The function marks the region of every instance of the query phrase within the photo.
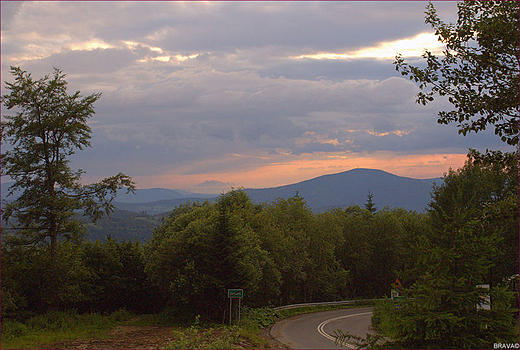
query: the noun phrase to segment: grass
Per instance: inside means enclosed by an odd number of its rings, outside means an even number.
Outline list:
[[[80,314],[73,310],[68,311],[51,311],[44,314],[33,317],[23,323],[18,321],[8,320],[2,320],[1,327],[1,349],[35,349],[44,348],[50,344],[61,341],[93,337],[100,338],[107,336],[108,332],[117,324],[129,319],[134,315],[124,310],[120,310],[108,315],[103,315],[98,313]]]
[[[286,310],[277,311],[271,308],[245,309],[243,318],[239,324],[233,326],[212,324],[202,325],[199,319],[196,319],[194,323],[190,327],[177,331],[177,340],[169,344],[168,349],[222,349],[237,348],[256,349],[261,348],[266,349],[271,347],[268,341],[259,335],[263,330],[268,328],[281,319],[307,313],[344,309],[366,306],[372,306],[375,302],[368,301],[349,305],[321,306],[303,307]]]
[[[255,349],[262,348],[266,349],[271,347],[269,341],[260,334],[281,319],[301,314],[307,313],[349,308],[371,305],[367,302],[353,305],[301,307],[294,309],[278,311],[271,308],[244,309],[243,317],[240,323],[232,326],[212,323],[202,323],[199,316],[190,324],[181,318],[172,310],[167,309],[158,314],[142,315],[136,320],[127,324],[135,326],[160,325],[179,327],[175,334],[175,340],[168,345],[167,349],[221,349],[238,348]],[[124,310],[117,311],[108,315],[103,315],[98,313],[80,314],[72,310],[65,312],[51,312],[31,318],[24,323],[3,319],[2,326],[1,349],[40,349],[57,342],[78,339],[85,339],[94,338],[99,339],[108,337],[110,330],[120,323],[131,320],[135,315]]]
[[[240,342],[240,336],[239,327],[235,326],[231,326],[215,325],[217,326],[208,327],[192,326],[176,332],[176,340],[170,343],[167,347],[167,349],[223,349],[236,348],[236,344]]]

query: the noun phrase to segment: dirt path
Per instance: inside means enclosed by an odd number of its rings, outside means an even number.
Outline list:
[[[90,350],[97,349],[164,349],[170,343],[175,340],[175,331],[180,329],[178,327],[166,326],[133,326],[129,325],[137,320],[137,318],[126,322],[128,324],[119,325],[111,331],[106,339],[84,339],[58,342],[46,347],[48,349],[86,349]],[[269,330],[265,329],[259,336],[265,339],[269,345],[268,348],[277,349],[284,349],[283,345],[269,335]],[[236,348],[251,348],[246,344],[240,344],[243,345]]]
[[[65,341],[53,344],[47,348],[51,349],[162,349],[175,339],[175,330],[179,330],[177,327],[161,326],[138,326],[120,325],[110,332],[110,337],[106,339],[95,339],[83,340]]]

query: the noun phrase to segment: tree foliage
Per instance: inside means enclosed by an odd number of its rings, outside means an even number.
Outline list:
[[[356,297],[379,297],[389,294],[391,281],[411,264],[412,246],[408,243],[424,223],[419,214],[402,210],[383,210],[373,214],[359,207],[316,214],[311,211],[302,197],[296,196],[258,205],[253,204],[244,191],[232,191],[221,196],[215,203],[189,204],[179,207],[156,229],[147,249],[147,270],[150,277],[174,307],[198,313],[209,319],[223,320],[228,307],[226,288],[243,288],[246,296],[243,302],[249,306],[285,305],[294,303],[339,300]]]
[[[11,221],[13,228],[17,230],[17,242],[27,244],[50,243],[51,251],[55,249],[60,237],[70,238],[79,236],[83,230],[83,225],[77,218],[77,213],[81,211],[93,220],[98,219],[104,212],[108,214],[113,209],[112,202],[117,190],[121,188],[133,190],[134,186],[130,178],[122,173],[104,179],[100,182],[84,186],[80,183],[82,170],[74,171],[69,166],[71,156],[79,149],[90,146],[91,130],[87,123],[88,118],[94,113],[93,104],[100,98],[100,94],[92,94],[84,98],[78,90],[70,96],[67,92],[67,82],[62,71],[56,68],[52,77],[48,75],[35,81],[30,74],[18,67],[12,67],[11,72],[14,77],[14,83],[6,82],[6,88],[10,93],[2,96],[2,103],[9,110],[13,110],[15,114],[2,117],[2,140],[8,144],[1,158],[2,174],[9,176],[15,181],[9,191],[22,190],[21,195],[13,201],[5,204],[2,215],[4,222]]]
[[[262,248],[257,234],[252,228],[253,223],[254,207],[245,193],[240,191],[232,191],[220,197],[215,204],[192,205],[173,212],[157,230],[148,247],[147,270],[151,278],[168,298],[171,305],[182,310],[196,310],[200,314],[213,319],[220,320],[225,319],[223,312],[227,310],[227,289],[236,288],[247,289],[248,297],[253,299],[258,290],[263,273],[262,267],[266,265],[266,253]]]
[[[438,122],[442,124],[457,123],[460,135],[484,130],[490,125],[494,125],[496,134],[507,144],[518,145],[519,126],[518,122],[519,110],[519,73],[520,69],[519,56],[519,1],[464,1],[458,3],[458,23],[446,23],[439,19],[435,7],[430,3],[427,8],[425,21],[435,29],[435,33],[446,46],[443,58],[439,57],[427,51],[422,55],[426,62],[426,68],[421,68],[407,64],[402,56],[398,55],[394,63],[398,71],[418,83],[421,90],[416,101],[424,105],[434,100],[435,96],[446,96],[455,109],[451,111],[440,111]]]
[[[490,341],[511,340],[514,335],[514,315],[511,311],[511,292],[504,289],[502,280],[518,268],[518,257],[513,255],[518,243],[518,226],[517,165],[509,155],[492,152],[486,155],[474,154],[464,168],[449,173],[442,184],[434,188],[430,213],[385,208],[374,213],[356,205],[315,215],[300,196],[254,205],[244,191],[233,191],[224,194],[215,202],[187,203],[176,208],[155,230],[150,242],[144,245],[108,239],[104,242],[58,242],[60,275],[50,284],[47,280],[53,276],[48,251],[43,245],[34,249],[13,245],[2,245],[2,288],[4,315],[21,317],[28,312],[42,312],[50,308],[75,308],[81,311],[111,310],[122,306],[145,313],[172,307],[176,318],[199,315],[206,320],[227,322],[229,306],[227,288],[244,288],[242,305],[250,307],[275,306],[295,303],[327,301],[388,296],[397,276],[414,301],[397,308],[392,302],[378,309],[376,317],[394,343],[385,343],[384,347],[474,347]],[[475,285],[489,282],[492,287],[493,309],[491,313],[477,312],[475,305],[483,294]]]
[[[125,241],[119,242],[109,236],[105,241],[84,242],[79,248],[85,267],[90,272],[88,280],[88,297],[82,302],[76,304],[79,309],[91,311],[112,311],[124,308],[131,311],[142,312],[157,310],[156,304],[161,301],[157,290],[152,286],[145,271],[144,247],[138,242]]]
[[[374,197],[370,190],[369,191],[367,195],[367,201],[364,206],[366,210],[367,210],[372,213],[374,213],[377,211],[377,207],[375,205],[373,198]]]
[[[109,237],[106,241],[83,242],[59,241],[53,254],[45,245],[38,245],[34,247],[2,244],[2,317],[22,319],[51,310],[62,310],[74,309],[80,312],[104,312],[113,311],[123,308],[136,312],[151,312],[161,310],[163,302],[158,291],[149,280],[144,267],[145,262],[143,246],[137,242],[118,242]]]
[[[84,265],[76,243],[70,242],[60,242],[55,248],[52,254],[49,249],[41,245],[34,247],[2,244],[2,289],[3,303],[2,316],[26,317],[32,313],[40,313],[49,310],[64,309],[72,307],[78,302],[88,299],[88,283],[90,272]]]
[[[418,279],[405,291],[412,300],[399,307],[387,305],[378,310],[378,317],[386,320],[384,329],[392,341],[386,345],[401,348],[488,348],[494,343],[518,342],[518,334],[515,330],[518,294],[509,292],[503,282],[518,274],[518,155],[505,155],[495,151],[483,156],[472,150],[464,167],[456,171],[451,171],[446,175],[443,183],[434,189],[430,206],[431,227],[420,238],[417,247]],[[479,307],[486,292],[491,294],[491,311]],[[478,286],[490,284],[489,293]]]

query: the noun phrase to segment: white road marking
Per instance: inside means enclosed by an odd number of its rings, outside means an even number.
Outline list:
[[[336,338],[325,332],[323,328],[329,323],[339,319],[347,318],[364,315],[371,314],[373,313],[371,312],[364,312],[366,313],[361,313],[343,316],[338,317],[326,320],[319,324],[317,328],[318,332],[323,336],[328,339],[335,342]],[[349,343],[343,342],[340,344],[350,349],[356,349],[358,348],[354,345]]]

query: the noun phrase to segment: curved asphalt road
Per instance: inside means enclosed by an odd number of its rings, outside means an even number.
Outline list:
[[[352,346],[346,345],[342,346],[335,344],[332,336],[335,330],[339,329],[343,331],[348,331],[352,334],[363,337],[368,333],[374,333],[370,329],[371,324],[372,308],[357,308],[353,309],[345,309],[329,311],[300,315],[286,319],[276,323],[271,329],[271,335],[279,341],[294,349],[342,349],[355,348]]]

